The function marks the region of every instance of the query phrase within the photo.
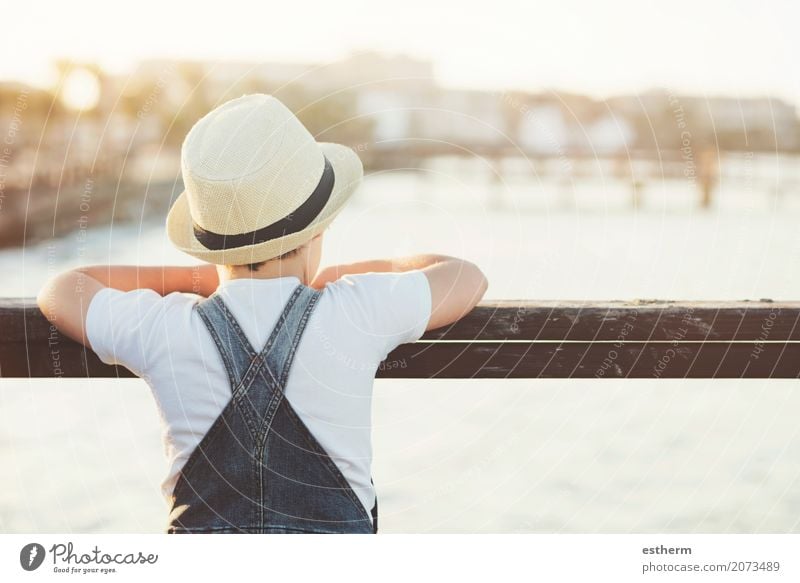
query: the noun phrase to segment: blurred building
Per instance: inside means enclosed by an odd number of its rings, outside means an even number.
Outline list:
[[[58,63],[62,82],[76,71],[95,86],[96,102],[82,111],[70,107],[62,94],[12,83],[0,84],[0,136],[5,138],[0,165],[6,217],[13,220],[11,193],[31,191],[31,197],[54,197],[59,188],[97,179],[120,183],[174,182],[179,177],[180,147],[191,126],[212,108],[229,99],[253,92],[273,93],[292,109],[318,140],[341,142],[357,149],[367,167],[416,167],[422,158],[439,154],[499,157],[520,155],[568,160],[574,157],[679,159],[714,150],[729,152],[800,152],[800,127],[795,106],[773,97],[745,98],[676,95],[662,89],[598,100],[583,95],[560,92],[492,92],[443,87],[437,81],[432,62],[410,57],[364,52],[329,62],[309,63],[147,60],[127,74],[109,74],[93,64]],[[116,188],[96,191],[95,197],[115,196]]]

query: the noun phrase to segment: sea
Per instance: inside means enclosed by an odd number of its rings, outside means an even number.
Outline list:
[[[602,380],[378,380],[374,390],[374,476],[379,498],[381,532],[512,533],[632,532],[747,533],[800,533],[800,382],[793,380]],[[426,252],[461,256],[480,264],[491,283],[485,299],[618,300],[639,298],[685,300],[800,299],[800,184],[797,161],[740,163],[730,177],[722,177],[709,209],[701,209],[696,185],[688,177],[655,177],[636,183],[638,203],[634,206],[631,181],[611,173],[584,177],[543,176],[512,160],[500,178],[481,164],[455,158],[438,160],[420,170],[369,173],[358,193],[325,235],[323,264]],[[146,384],[138,379],[81,380],[0,379],[0,531],[8,533],[164,532],[167,509],[158,489],[167,467],[162,452],[160,420]],[[0,253],[0,296],[33,296],[48,276],[84,263],[190,264],[195,261],[170,248],[161,218],[110,225],[80,224],[75,233]]]

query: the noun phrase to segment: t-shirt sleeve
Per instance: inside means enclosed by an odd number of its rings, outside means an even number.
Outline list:
[[[354,295],[363,328],[385,355],[399,345],[416,341],[425,333],[431,314],[431,293],[427,277],[420,269],[401,273],[369,273],[345,276],[338,281],[338,285],[348,286]]]
[[[123,365],[140,377],[147,372],[147,349],[151,335],[163,317],[165,298],[152,290],[143,289],[125,292],[111,288],[104,288],[95,294],[91,301],[86,317],[86,334],[93,350],[104,363],[114,365]]]

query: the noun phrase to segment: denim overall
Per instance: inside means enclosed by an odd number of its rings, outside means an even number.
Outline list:
[[[296,349],[321,292],[299,284],[292,294],[262,351],[256,352],[220,296],[215,293],[196,307],[217,346],[230,380],[233,397],[191,455],[180,474],[174,490],[167,533],[377,533],[377,500],[370,516],[341,472],[300,418],[283,394]]]

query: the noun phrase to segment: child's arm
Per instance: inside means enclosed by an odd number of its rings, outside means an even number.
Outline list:
[[[319,290],[327,283],[334,281],[345,275],[372,272],[403,272],[420,269],[426,276],[431,290],[431,315],[427,328],[431,330],[453,323],[471,311],[484,295],[488,286],[487,278],[476,265],[468,261],[448,256],[427,254],[403,258],[373,260],[328,267],[318,273],[311,286]]]
[[[37,303],[43,314],[65,335],[91,348],[85,333],[86,316],[90,302],[96,293],[107,287],[125,291],[140,289],[151,289],[162,295],[177,291],[195,293],[206,296],[211,295],[218,285],[218,276],[215,266],[209,264],[189,267],[178,267],[160,266],[152,267],[130,266],[93,266],[72,270],[58,275],[48,280],[37,296]]]
[[[327,283],[335,281],[345,275],[357,274],[373,272],[393,272],[397,273],[426,268],[433,265],[449,261],[462,262],[462,260],[447,256],[432,254],[422,254],[413,256],[396,258],[368,260],[346,264],[330,266],[320,270],[310,285],[316,289],[322,289]]]

